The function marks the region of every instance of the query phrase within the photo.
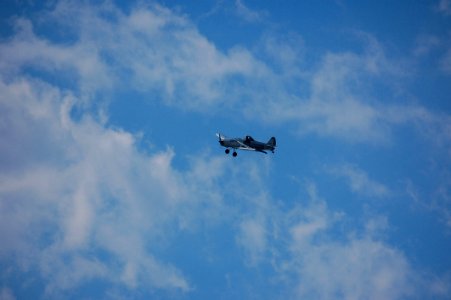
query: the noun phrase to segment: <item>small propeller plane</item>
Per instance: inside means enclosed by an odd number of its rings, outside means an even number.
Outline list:
[[[233,157],[237,157],[237,149],[241,150],[245,150],[261,152],[267,154],[266,150],[270,150],[273,154],[276,146],[276,141],[275,137],[271,137],[267,143],[260,142],[253,139],[251,136],[247,135],[244,139],[240,138],[228,138],[224,136],[219,133],[216,134],[219,139],[219,145],[226,147],[225,153],[227,154],[231,153],[229,148],[233,148]]]

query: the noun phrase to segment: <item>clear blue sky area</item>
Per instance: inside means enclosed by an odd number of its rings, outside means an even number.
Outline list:
[[[19,1],[7,0],[0,3],[0,299],[451,299],[451,1],[247,1]],[[275,154],[239,150],[237,158],[225,153],[214,133],[218,132],[230,137],[252,136],[258,140],[278,139]]]

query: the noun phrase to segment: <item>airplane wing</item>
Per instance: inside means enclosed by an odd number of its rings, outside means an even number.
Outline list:
[[[242,150],[255,151],[260,152],[266,154],[268,153],[266,151],[254,148],[247,145],[238,140],[234,140],[237,142],[242,146],[237,148],[238,149]]]
[[[241,145],[241,146],[236,149],[244,150],[253,151],[258,151],[258,150],[245,144],[240,141],[236,139],[234,140]]]

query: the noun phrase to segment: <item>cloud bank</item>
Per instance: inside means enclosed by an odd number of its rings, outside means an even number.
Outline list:
[[[247,163],[242,171],[225,164],[222,158],[205,154],[199,159],[192,159],[187,168],[176,167],[173,162],[177,150],[172,148],[151,152],[139,147],[140,136],[108,124],[108,102],[119,101],[112,96],[128,87],[170,107],[203,113],[217,107],[250,119],[249,112],[273,124],[294,124],[300,133],[330,136],[352,142],[385,142],[394,125],[415,124],[449,142],[449,130],[439,134],[443,128],[449,128],[449,119],[419,106],[399,106],[362,100],[367,94],[366,78],[404,77],[375,41],[370,39],[364,53],[328,53],[311,69],[304,71],[292,43],[283,45],[284,52],[293,56],[273,58],[275,67],[258,59],[250,50],[239,46],[221,52],[185,17],[159,5],[137,6],[126,12],[108,2],[98,6],[62,0],[43,14],[41,22],[55,26],[64,32],[64,38],[56,41],[39,31],[39,22],[25,18],[14,18],[15,33],[0,44],[0,128],[2,143],[0,150],[0,259],[6,270],[15,269],[15,275],[30,274],[42,281],[44,298],[69,297],[78,287],[100,282],[119,289],[130,291],[167,291],[186,295],[201,288],[188,271],[161,253],[178,245],[177,236],[181,233],[196,233],[208,231],[220,224],[230,227],[235,237],[233,247],[247,268],[257,268],[270,261],[272,285],[278,293],[289,297],[398,299],[415,295],[421,287],[420,296],[430,292],[432,283],[418,273],[403,253],[370,231],[361,230],[332,233],[333,227],[347,217],[344,213],[332,211],[319,196],[314,183],[302,188],[309,193],[301,206],[279,207],[267,187],[270,164]],[[349,166],[336,169],[337,174],[346,178],[354,191],[384,197],[389,192],[382,185],[368,178],[363,171]],[[10,298],[20,292],[6,286],[1,289],[2,298]],[[280,45],[267,40],[266,56],[274,55]],[[298,91],[293,82],[301,78],[309,92]],[[248,17],[252,16],[240,0],[236,3]],[[445,284],[436,295],[445,295],[449,287]],[[225,203],[224,199],[235,199],[234,206]],[[302,40],[296,38],[290,41],[295,45]],[[10,278],[5,270],[2,278]]]
[[[246,118],[262,120],[276,124],[295,124],[303,134],[312,133],[353,142],[385,143],[390,140],[392,130],[400,125],[417,125],[421,128],[428,128],[436,135],[444,131],[448,132],[444,137],[449,145],[450,120],[445,116],[409,102],[409,95],[404,95],[396,81],[403,82],[410,71],[405,61],[387,56],[382,46],[371,36],[358,32],[354,34],[364,47],[362,52],[327,53],[314,63],[307,63],[298,49],[306,48],[301,39],[290,36],[273,37],[276,33],[267,36],[262,48],[254,53],[243,47],[237,46],[222,52],[200,32],[188,19],[156,4],[133,7],[128,14],[112,4],[94,6],[66,1],[59,1],[53,10],[47,12],[40,21],[64,31],[65,40],[56,42],[37,34],[30,19],[18,18],[14,21],[16,32],[11,39],[1,45],[0,54],[9,60],[2,60],[0,67],[9,77],[28,68],[55,79],[61,76],[69,81],[75,82],[74,88],[81,99],[91,99],[100,94],[107,98],[113,97],[113,90],[133,89],[148,96],[150,101],[156,100],[181,109],[209,113],[223,110],[240,113]],[[378,98],[371,93],[376,83],[393,92],[384,99]],[[269,59],[266,63],[257,57],[265,57]],[[401,100],[406,105],[392,104]],[[402,98],[393,98],[397,93]]]
[[[2,167],[1,201],[2,259],[20,257],[22,269],[37,268],[49,282],[48,291],[72,288],[81,282],[94,278],[104,278],[133,287],[147,283],[157,288],[177,288],[188,291],[189,284],[180,271],[169,263],[163,262],[152,256],[152,245],[165,238],[167,228],[180,228],[192,222],[186,212],[198,205],[203,206],[202,212],[207,213],[209,209],[219,203],[216,196],[203,189],[208,182],[190,170],[183,174],[173,168],[171,162],[174,153],[171,149],[149,155],[138,151],[136,144],[136,137],[124,131],[108,128],[86,115],[78,123],[71,120],[70,113],[74,97],[44,83],[20,80],[1,85],[2,130],[4,141],[10,146],[1,150],[6,162]],[[92,251],[103,251],[112,257],[106,261],[91,254]],[[7,166],[11,162],[18,162],[15,169]]]

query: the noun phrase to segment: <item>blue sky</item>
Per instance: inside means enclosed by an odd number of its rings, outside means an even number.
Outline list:
[[[450,299],[451,289],[451,0],[425,1],[202,1],[52,1],[44,2],[7,0],[0,8],[0,299]],[[237,158],[225,154],[214,135],[217,131],[229,136],[251,135],[260,141],[276,135],[278,146],[275,154],[240,152]]]

